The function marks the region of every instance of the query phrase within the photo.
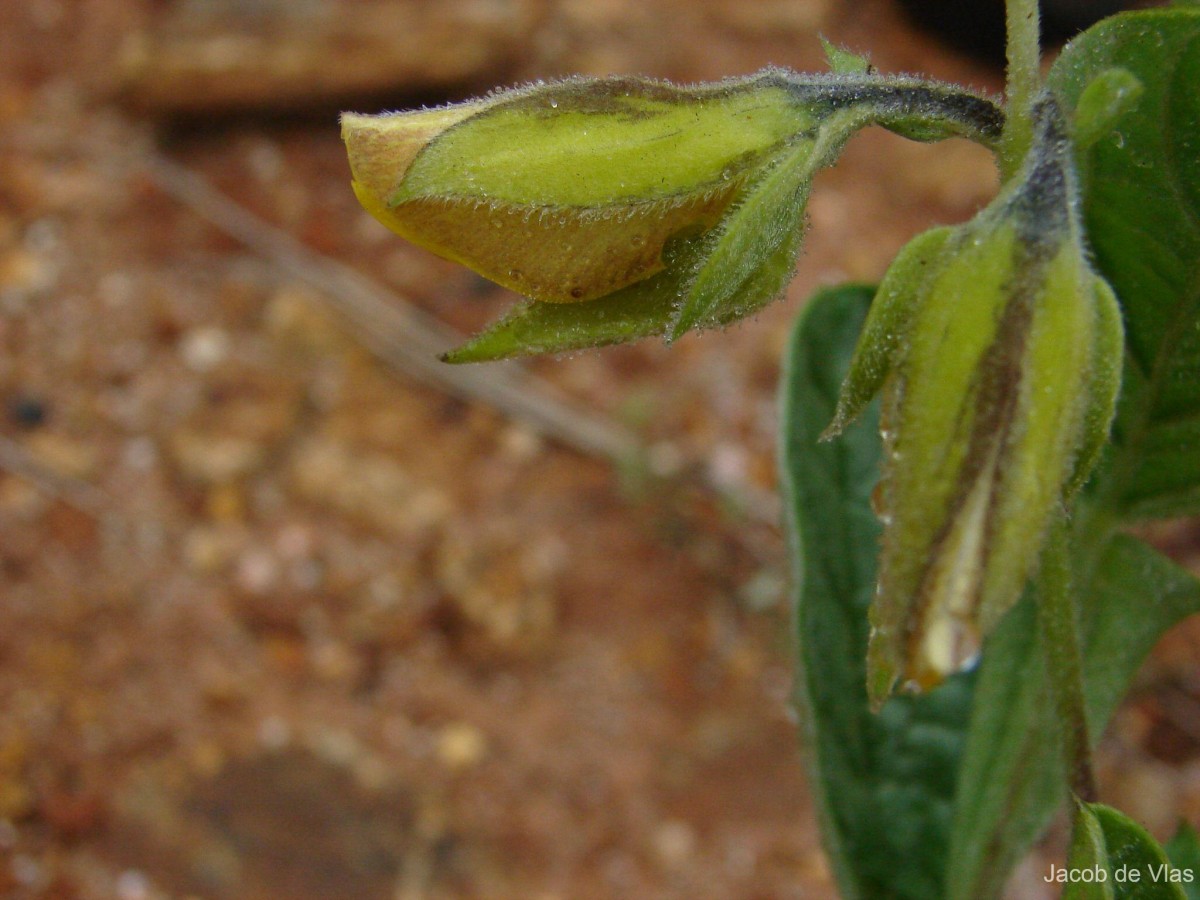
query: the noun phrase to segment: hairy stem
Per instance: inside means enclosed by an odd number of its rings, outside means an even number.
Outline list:
[[[917,78],[881,76],[872,74],[855,76],[802,75],[775,72],[768,77],[775,79],[801,102],[808,104],[831,105],[835,108],[865,111],[864,124],[880,124],[901,131],[924,132],[918,140],[935,140],[953,136],[965,137],[997,152],[1003,139],[1004,111],[989,99],[951,84]]]
[[[1038,616],[1045,663],[1053,697],[1062,725],[1063,753],[1073,792],[1084,802],[1095,802],[1097,797],[1084,692],[1081,640],[1075,598],[1072,588],[1069,536],[1065,517],[1060,516],[1052,526],[1042,557],[1037,583]]]
[[[1000,160],[1002,174],[1006,179],[1015,173],[1031,147],[1033,130],[1031,114],[1031,106],[1040,86],[1040,29],[1038,0],[1007,0],[1006,8],[1007,44],[1007,116]]]

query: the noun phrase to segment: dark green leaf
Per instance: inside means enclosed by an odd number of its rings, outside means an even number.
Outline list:
[[[1185,822],[1180,824],[1176,833],[1164,848],[1173,866],[1182,873],[1182,885],[1184,893],[1189,900],[1200,900],[1200,837],[1191,825]]]
[[[1072,852],[1066,868],[1059,870],[1067,880],[1062,900],[1187,900],[1182,885],[1183,873],[1172,866],[1163,850],[1145,829],[1117,810],[1101,804],[1077,804]]]
[[[961,770],[947,884],[949,897],[964,900],[984,900],[998,895],[1010,870],[1066,797],[1057,737],[1059,725],[1048,691],[1032,601],[1028,596],[1007,616],[987,644],[976,690],[976,703]],[[1161,633],[1185,616],[1200,611],[1200,581],[1144,544],[1127,536],[1116,536],[1103,549],[1090,582],[1081,589],[1087,702],[1094,740],[1098,737],[1125,691],[1130,679]],[[1077,559],[1089,548],[1079,548]]]
[[[1066,108],[1075,108],[1092,80],[1114,66],[1129,71],[1145,89],[1131,111],[1117,118],[1108,134],[1080,154],[1086,223],[1098,266],[1120,298],[1125,318],[1129,356],[1123,402],[1114,430],[1115,452],[1106,473],[1106,492],[1125,516],[1135,518],[1200,512],[1200,89],[1200,10],[1190,6],[1121,15],[1104,21],[1073,41],[1055,64],[1049,82]]]
[[[868,500],[879,470],[878,405],[873,405],[834,442],[817,443],[830,418],[873,292],[865,287],[846,287],[814,297],[793,334],[782,387],[781,479],[790,523],[789,542],[795,567],[798,662],[796,699],[801,715],[811,782],[816,793],[825,841],[844,898],[927,900],[941,896],[956,773],[970,704],[973,676],[956,676],[926,696],[892,698],[877,717],[870,712],[865,687],[868,607],[874,591],[880,528]]]

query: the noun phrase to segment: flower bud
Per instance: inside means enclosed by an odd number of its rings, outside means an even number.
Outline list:
[[[662,270],[664,247],[675,234],[711,229],[756,168],[814,122],[812,113],[793,98],[780,78],[772,76],[689,89],[637,78],[579,79],[527,87],[452,107],[372,117],[348,114],[341,119],[357,195],[370,212],[403,236],[439,254],[461,262],[502,285],[538,301],[577,302],[604,296]]]
[[[926,141],[965,134],[988,143],[998,138],[1002,115],[988,100],[924,81],[878,78],[860,68],[836,76],[800,76],[774,69],[723,83],[684,87],[639,78],[578,79],[535,85],[450,107],[378,116],[343,115],[342,126],[357,196],[370,214],[411,241],[465,265],[530,299],[446,359],[458,362],[494,359],[521,353],[560,351],[661,335],[671,340],[693,329],[722,325],[751,314],[784,292],[802,239],[807,193],[817,168],[831,164],[852,133],[874,121]]]
[[[876,496],[884,530],[877,595],[871,611],[868,689],[874,704],[882,704],[897,680],[914,689],[930,688],[976,659],[984,637],[1018,598],[1037,561],[1047,527],[1067,497],[1087,478],[1113,416],[1122,352],[1120,320],[1111,291],[1091,269],[1082,245],[1070,152],[1059,110],[1047,97],[1036,106],[1037,138],[1022,171],[986,210],[947,236],[918,238],[918,250],[902,255],[885,281],[891,299],[869,321],[847,379],[835,431],[863,402],[864,389],[883,382],[884,473]]]

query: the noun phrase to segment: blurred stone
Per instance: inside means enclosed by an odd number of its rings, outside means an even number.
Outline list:
[[[10,775],[0,773],[0,817],[11,820],[18,820],[26,816],[33,809],[33,796],[27,785],[23,782]]]
[[[541,436],[527,427],[513,424],[505,428],[500,437],[499,448],[506,456],[515,462],[522,463],[528,462],[536,458],[544,448],[544,442]]]
[[[275,556],[263,548],[252,548],[244,553],[238,561],[235,574],[235,580],[239,587],[252,594],[264,594],[276,587],[281,575],[281,568]]]
[[[193,329],[184,335],[180,342],[180,353],[185,363],[194,371],[203,373],[213,369],[228,357],[231,347],[231,342],[228,333],[221,329],[209,326],[204,326]]]
[[[245,536],[226,527],[214,526],[198,526],[189,530],[185,535],[182,543],[183,557],[189,569],[196,572],[213,573],[224,569],[238,553],[245,541]]]
[[[456,722],[444,727],[438,735],[437,744],[437,754],[442,763],[452,769],[471,768],[481,762],[487,751],[486,739],[479,729],[467,722]]]
[[[44,792],[38,801],[37,810],[39,818],[54,829],[61,836],[68,839],[78,839],[95,832],[103,826],[107,813],[104,802],[95,791],[56,787]]]
[[[695,831],[689,823],[679,820],[666,820],[658,826],[653,837],[654,850],[661,864],[669,870],[681,869],[691,860],[695,853],[697,838]]]
[[[246,495],[239,485],[231,482],[226,482],[217,485],[208,492],[205,498],[205,511],[212,520],[219,523],[239,522],[245,517],[246,509]]]
[[[9,869],[15,881],[27,890],[38,892],[44,887],[49,880],[45,866],[37,859],[26,854],[18,854],[13,856],[9,863]]]
[[[317,642],[310,650],[313,673],[323,681],[335,683],[340,682],[351,682],[357,679],[361,670],[361,662],[353,650],[341,642],[335,640],[325,639]]]
[[[57,275],[54,264],[44,256],[25,248],[16,248],[0,257],[0,293],[32,294],[52,288]]]
[[[15,476],[0,476],[0,513],[21,520],[32,520],[43,513],[49,507],[52,498],[28,480]]]
[[[340,758],[332,762],[325,754],[286,749],[241,759],[228,757],[211,777],[187,777],[181,785],[173,772],[149,770],[121,787],[112,835],[119,861],[132,868],[153,860],[155,881],[171,897],[312,897],[380,898],[390,896],[413,825],[412,799],[405,790],[366,790]]]
[[[289,470],[294,487],[304,497],[360,519],[386,532],[413,534],[442,522],[453,508],[443,492],[431,486],[415,483],[405,470],[390,458],[382,455],[355,452],[332,440],[313,438],[299,446],[291,459]]]
[[[566,562],[566,554],[557,539],[544,537],[518,539],[498,523],[496,532],[487,534],[451,533],[438,546],[437,577],[449,603],[449,610],[466,639],[482,650],[521,655],[531,654],[547,646],[555,631],[558,614],[558,577]]]
[[[353,346],[333,315],[327,302],[318,294],[301,284],[289,284],[282,285],[271,297],[265,311],[264,320],[268,333],[275,339],[283,343],[290,352],[300,351],[310,354],[329,354]]]
[[[266,457],[265,448],[253,440],[230,434],[221,435],[184,427],[171,435],[170,448],[173,460],[186,478],[200,483],[219,484],[251,474],[262,466]]]
[[[134,105],[155,112],[191,114],[259,108],[294,108],[424,87],[487,80],[519,58],[539,14],[539,0],[360,0],[353,2],[318,0],[288,4],[261,0],[214,0],[206,3],[171,3],[159,18],[127,39],[119,63],[126,94]]]
[[[25,448],[36,462],[47,471],[61,478],[86,480],[96,473],[97,461],[94,447],[82,441],[65,435],[42,431],[29,435],[23,442]]]
[[[222,371],[220,379],[206,386],[206,400],[170,433],[166,448],[183,478],[205,486],[221,485],[242,479],[259,471],[266,463],[272,450],[289,437],[301,409],[301,396],[298,383],[270,370],[254,369]],[[212,511],[219,517],[223,513],[235,513],[227,499],[216,501]]]
[[[150,900],[152,893],[151,885],[148,878],[143,872],[133,869],[129,869],[120,873],[116,880],[115,891],[118,900]]]

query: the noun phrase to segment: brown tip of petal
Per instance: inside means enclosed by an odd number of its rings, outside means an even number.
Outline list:
[[[417,155],[441,132],[478,111],[477,104],[464,104],[458,106],[404,113],[373,116],[345,112],[341,117],[341,134],[346,147],[354,180],[366,191],[387,206]]]

